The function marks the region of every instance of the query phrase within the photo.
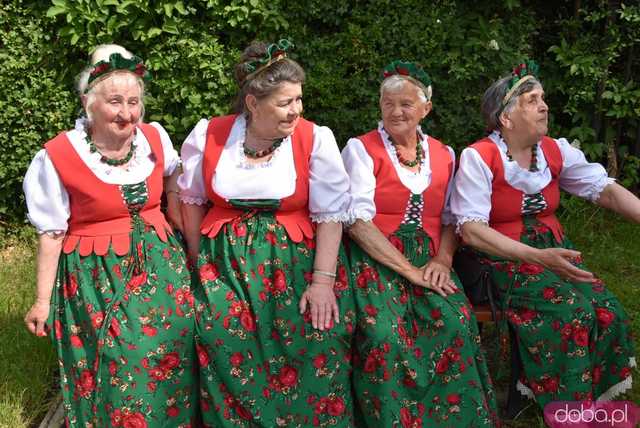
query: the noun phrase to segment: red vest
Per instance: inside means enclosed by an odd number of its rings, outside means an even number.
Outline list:
[[[362,142],[374,165],[373,172],[376,178],[376,185],[374,199],[376,214],[373,219],[373,223],[379,228],[384,235],[388,236],[397,230],[404,218],[407,206],[411,193],[402,183],[389,157],[383,141],[378,131],[374,130],[362,136],[358,137]],[[423,230],[431,237],[430,250],[431,255],[437,254],[439,248],[441,235],[441,214],[444,207],[448,184],[454,167],[453,160],[447,147],[437,140],[428,136],[428,144],[431,172],[431,183],[422,194],[424,203],[422,218]]]
[[[522,207],[524,192],[512,187],[505,179],[503,162],[498,148],[492,140],[487,137],[469,146],[479,152],[482,159],[489,167],[493,175],[490,218],[489,223],[491,227],[519,242],[523,228]],[[557,143],[551,138],[546,136],[542,138],[541,147],[550,169],[552,177],[551,181],[541,192],[547,203],[547,208],[536,215],[537,219],[551,229],[557,242],[562,242],[563,230],[555,214],[560,200],[559,176],[562,168],[563,159]]]
[[[63,252],[68,254],[78,247],[80,255],[84,256],[94,253],[98,255],[106,255],[110,245],[117,256],[128,253],[130,246],[131,218],[126,204],[121,193],[119,185],[105,183],[95,176],[78,154],[64,132],[45,144],[45,149],[69,195],[70,213],[68,228],[63,245]],[[148,196],[147,202],[140,212],[141,218],[153,227],[162,241],[167,241],[167,233],[172,233],[171,229],[160,209],[160,202],[163,186],[164,156],[159,133],[153,126],[146,124],[137,125],[148,141],[156,161],[152,173],[146,180]]]
[[[313,144],[313,123],[304,119],[300,118],[292,136],[291,142],[297,178],[294,193],[281,200],[281,204],[275,215],[276,220],[283,225],[292,241],[300,242],[305,238],[313,238],[314,232],[308,208],[309,186],[309,165]],[[209,200],[214,203],[208,211],[201,225],[201,233],[210,237],[215,237],[223,225],[239,218],[245,211],[233,207],[228,201],[217,194],[212,187],[214,173],[222,151],[226,143],[237,115],[229,115],[211,119],[208,125],[202,169],[205,186]]]

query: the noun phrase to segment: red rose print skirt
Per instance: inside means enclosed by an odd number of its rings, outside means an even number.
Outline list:
[[[444,298],[428,289],[412,285],[396,273],[373,260],[351,241],[348,247],[349,261],[354,277],[354,290],[358,321],[356,330],[353,384],[358,406],[358,425],[370,427],[490,427],[496,425],[497,411],[495,398],[484,356],[479,347],[480,341],[476,320],[470,305],[462,291]],[[403,225],[388,239],[416,266],[422,266],[429,261],[429,238],[422,229],[417,230],[414,225]]]
[[[194,300],[191,290],[191,277],[186,265],[184,251],[177,239],[170,235],[167,242],[162,242],[152,228],[137,223],[136,230],[131,234],[132,248],[128,255],[116,256],[111,250],[104,256],[94,255],[80,256],[77,250],[69,254],[61,254],[50,314],[51,335],[59,357],[60,379],[67,425],[73,427],[186,427],[197,426],[197,378],[194,374],[195,364],[194,319]]]
[[[505,311],[507,321],[515,330],[524,370],[518,388],[523,394],[534,399],[543,408],[548,402],[558,400],[581,400],[610,399],[631,387],[631,368],[635,366],[634,349],[630,327],[630,321],[618,299],[598,280],[594,283],[579,283],[568,281],[539,265],[513,262],[486,256],[484,261],[493,265],[492,276],[501,291],[501,303]],[[556,242],[550,229],[532,217],[525,217],[521,242],[536,248],[562,247],[572,249],[572,245],[566,238],[561,245]],[[580,260],[575,263],[582,269],[586,269]]]
[[[285,230],[275,219],[273,212],[261,211],[252,215],[245,215],[224,226],[215,238],[201,237],[198,274],[201,285],[195,292],[197,304],[197,350],[200,370],[201,406],[205,427],[243,426],[250,427],[301,426],[344,427],[353,426],[353,407],[350,382],[352,333],[354,326],[353,300],[341,251],[335,287],[340,313],[340,323],[325,331],[313,330],[308,312],[302,316],[298,310],[299,299],[311,281],[316,241],[306,239],[298,244],[290,240]]]

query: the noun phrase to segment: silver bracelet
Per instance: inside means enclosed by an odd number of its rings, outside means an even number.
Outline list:
[[[315,269],[313,270],[313,274],[317,274],[325,276],[332,278],[336,278],[337,275],[334,273],[329,272]]]

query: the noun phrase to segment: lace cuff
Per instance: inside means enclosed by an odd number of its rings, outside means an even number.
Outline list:
[[[343,222],[347,227],[352,226],[357,220],[361,220],[365,222],[372,221],[374,214],[366,210],[351,210],[347,213],[346,218]]]
[[[597,201],[600,197],[600,195],[605,188],[610,184],[614,183],[616,180],[610,177],[606,176],[591,186],[586,193],[586,197],[589,201],[593,202]]]
[[[54,238],[58,238],[65,235],[66,234],[66,230],[37,230],[38,235],[43,235],[45,234],[49,236]]]
[[[208,199],[197,197],[193,197],[184,195],[180,195],[179,197],[181,202],[186,203],[184,204],[199,205],[203,205],[207,204],[208,200]]]
[[[457,235],[461,235],[461,228],[463,224],[470,222],[476,222],[483,223],[487,225],[489,224],[488,218],[476,216],[478,217],[468,216],[458,217],[456,224],[456,228],[455,232]]]
[[[327,213],[311,214],[310,217],[313,222],[318,223],[326,223],[330,222],[343,223],[349,221],[349,216],[346,212],[344,213],[338,213],[340,214],[332,213]]]

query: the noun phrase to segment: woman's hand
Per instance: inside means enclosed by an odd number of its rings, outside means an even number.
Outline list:
[[[49,302],[36,300],[36,301],[26,315],[24,319],[27,329],[33,334],[40,337],[43,337],[47,335],[46,322],[49,316],[50,306]]]
[[[535,262],[552,271],[562,278],[568,280],[576,282],[592,282],[596,279],[593,273],[583,270],[571,264],[581,257],[581,253],[577,251],[561,248],[540,249],[535,258]]]
[[[428,281],[425,277],[425,271],[428,266],[428,264],[421,268],[412,266],[411,270],[408,274],[404,275],[412,284],[425,288],[430,289],[434,291],[444,297],[448,296],[447,295],[455,293],[457,291],[450,284],[446,284],[443,286],[439,286],[438,283],[433,283],[433,281]]]
[[[314,280],[311,284],[305,291],[302,296],[299,305],[300,313],[304,314],[308,305],[310,312],[313,327],[322,331],[322,330],[331,328],[332,318],[335,323],[339,323],[339,310],[333,288],[333,281],[329,281],[325,280],[321,282]]]
[[[431,284],[431,288],[443,295],[439,290],[443,290],[446,294],[452,294],[456,292],[457,288],[455,284],[451,279],[451,266],[438,259],[437,257],[433,257],[423,268],[423,278],[427,283]]]
[[[167,203],[167,219],[171,226],[179,231],[184,235],[184,230],[182,217],[181,210],[181,204],[178,195],[176,191],[171,191],[166,193]]]

